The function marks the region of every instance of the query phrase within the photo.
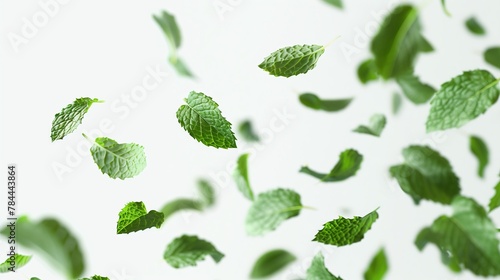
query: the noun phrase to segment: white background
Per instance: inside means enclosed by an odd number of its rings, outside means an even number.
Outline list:
[[[500,155],[498,121],[500,106],[494,106],[484,115],[457,130],[426,134],[424,124],[430,106],[416,106],[405,100],[400,115],[391,115],[391,95],[399,89],[391,82],[361,86],[356,77],[357,64],[370,55],[366,39],[359,33],[376,25],[377,15],[387,9],[389,1],[347,1],[345,10],[340,11],[318,0],[232,1],[235,6],[220,17],[214,8],[214,0],[168,1],[69,1],[16,52],[9,40],[10,33],[21,35],[24,16],[31,21],[34,14],[43,11],[37,1],[11,1],[1,1],[1,72],[2,137],[1,166],[16,162],[19,170],[18,213],[28,215],[34,220],[50,216],[57,217],[77,236],[85,254],[86,266],[84,276],[98,274],[119,280],[134,279],[247,279],[254,260],[268,249],[284,248],[296,255],[299,260],[273,279],[292,279],[303,277],[311,259],[319,251],[323,251],[328,269],[346,279],[360,279],[372,256],[384,245],[388,254],[390,269],[386,279],[470,279],[474,276],[467,272],[456,276],[442,265],[436,247],[431,245],[420,253],[413,244],[416,233],[442,213],[450,213],[450,208],[424,201],[418,208],[388,175],[389,166],[402,162],[401,149],[410,144],[429,144],[448,158],[460,178],[463,193],[486,205],[498,180]],[[424,33],[437,51],[419,57],[416,69],[422,80],[437,86],[464,71],[483,67],[499,77],[500,71],[484,64],[481,53],[488,47],[500,44],[499,1],[448,1],[452,17],[446,17],[437,0],[419,2]],[[272,131],[258,147],[238,141],[239,149],[222,150],[206,147],[192,139],[177,123],[175,112],[191,90],[202,91],[218,102],[225,117],[234,124],[251,117],[258,132]],[[254,152],[249,167],[251,183],[256,193],[279,187],[291,188],[301,194],[303,204],[315,207],[317,211],[303,210],[299,216],[283,223],[277,230],[262,237],[246,237],[243,220],[250,205],[227,177],[237,156],[250,149]],[[196,179],[202,177],[218,183],[217,206],[203,213],[184,213],[173,216],[161,228],[123,235],[115,234],[118,212],[128,201],[143,201],[148,209],[160,209],[166,202],[182,197],[196,197]],[[121,142],[137,142],[145,147],[149,165],[138,177],[124,181],[111,179],[99,171],[85,147],[87,143],[80,133],[98,129],[102,121],[112,123],[102,134]],[[326,44],[338,35],[343,36],[326,50],[315,69],[307,74],[287,79],[270,76],[257,67],[264,57],[278,48],[298,44]],[[342,215],[364,215],[379,206],[380,218],[360,243],[340,248],[310,242],[323,223]],[[195,234],[211,242],[227,256],[217,266],[210,258],[194,267],[176,270],[166,264],[162,257],[167,243],[183,234]],[[180,77],[167,65],[168,46],[163,34],[151,17],[165,8],[176,16],[184,39],[179,54],[196,76],[195,80]],[[107,101],[91,108],[78,130],[61,141],[50,142],[50,128],[54,115],[76,98],[86,96]],[[355,177],[340,183],[320,184],[312,177],[297,172],[304,163],[320,171],[328,171],[337,161],[339,152],[353,147],[365,156],[361,169]],[[300,105],[297,96],[302,91],[313,92],[324,98],[356,98],[346,110],[334,114],[313,111]],[[34,254],[32,261],[13,276],[0,275],[0,279],[26,279],[32,276],[53,280],[64,278],[37,253],[21,249],[19,253]],[[122,101],[148,75],[147,68],[158,68],[170,75],[131,108]],[[476,176],[477,162],[468,149],[468,134],[479,134],[489,145],[492,159],[483,181]],[[366,123],[373,113],[385,113],[389,123],[380,138],[350,132],[359,124]],[[472,36],[464,27],[465,18],[476,15],[488,30],[485,37]],[[294,117],[285,124],[275,118],[284,110]],[[359,51],[348,57],[341,50],[349,43]],[[70,171],[57,175],[53,168],[66,165]],[[0,209],[6,209],[6,188],[1,195]],[[493,212],[492,218],[500,225],[500,212]],[[2,260],[8,244],[2,240]],[[75,151],[82,146],[82,158]]]

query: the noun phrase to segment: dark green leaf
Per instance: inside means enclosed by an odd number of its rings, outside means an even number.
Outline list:
[[[364,61],[358,66],[357,72],[358,78],[362,84],[366,84],[371,81],[377,80],[378,79],[377,66],[374,59],[368,59]]]
[[[243,139],[249,142],[259,142],[260,140],[259,136],[254,132],[252,124],[249,120],[244,120],[246,121],[241,122],[239,126],[238,125],[238,130]]]
[[[344,8],[343,7],[343,5],[342,0],[322,0],[325,2],[340,9]]]
[[[397,82],[401,88],[405,96],[411,101],[416,104],[421,104],[425,103],[433,96],[436,91],[433,87],[427,84],[422,83],[419,78],[411,74],[404,74],[396,78]]]
[[[494,196],[491,198],[488,207],[489,205],[489,210],[490,212],[499,207],[500,205],[500,182],[494,187],[495,192]]]
[[[329,112],[334,112],[339,111],[345,108],[349,105],[353,98],[331,100],[333,99],[325,100],[321,99],[316,95],[312,93],[302,93],[299,97],[299,101],[305,106],[317,110],[321,110]]]
[[[309,167],[305,166],[301,167],[300,172],[305,173],[312,176],[317,178],[324,182],[335,182],[345,180],[350,177],[354,176],[359,169],[363,160],[363,156],[353,149],[349,149],[342,152],[339,156],[339,160],[333,168],[328,174],[323,173],[319,173],[310,169]]]
[[[248,158],[249,154],[243,154],[238,158],[237,162],[236,167],[233,173],[233,177],[240,192],[247,198],[252,201],[254,200],[254,195],[249,181],[248,172]]]
[[[484,58],[486,62],[495,67],[500,68],[500,47],[491,47],[493,48],[488,48],[484,53]]]
[[[466,20],[465,24],[468,30],[472,33],[476,35],[482,35],[486,34],[486,32],[484,28],[478,21],[475,17],[471,17]]]
[[[266,278],[278,272],[283,269],[288,265],[296,260],[296,257],[288,251],[280,249],[276,249],[267,252],[258,258],[253,267],[250,276],[252,279],[259,278]]]
[[[477,159],[479,163],[478,170],[478,175],[482,178],[484,178],[484,171],[489,162],[489,153],[488,148],[486,144],[480,137],[472,135],[469,140],[469,144],[471,152],[474,154]]]
[[[385,251],[382,247],[373,258],[364,274],[364,279],[367,280],[382,280],[386,274],[388,270],[388,263],[387,258],[385,252]]]

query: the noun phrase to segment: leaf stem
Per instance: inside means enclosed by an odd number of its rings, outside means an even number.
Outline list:
[[[340,35],[337,36],[325,45],[324,44],[323,49],[325,49],[329,47],[331,45],[338,39],[342,36]]]
[[[94,144],[94,141],[88,137],[85,133],[82,133],[82,136],[87,139],[87,140],[93,144]]]
[[[95,103],[105,103],[105,101],[104,100],[100,100],[98,99],[93,102]]]

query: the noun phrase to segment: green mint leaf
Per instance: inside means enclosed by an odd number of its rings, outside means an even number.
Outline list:
[[[179,28],[177,24],[174,16],[166,11],[162,11],[162,12],[159,16],[153,15],[153,17],[164,33],[171,47],[171,52],[175,52],[176,49],[180,47],[181,43],[181,34]]]
[[[404,95],[411,101],[415,104],[421,104],[425,103],[433,96],[436,91],[433,87],[427,84],[422,83],[419,78],[410,73],[404,74],[397,77],[396,80],[400,87]]]
[[[393,115],[397,115],[401,109],[402,104],[402,100],[401,95],[397,93],[393,93],[392,98],[392,111]]]
[[[189,77],[194,77],[194,74],[192,73],[184,62],[183,60],[182,60],[178,57],[174,56],[170,56],[169,58],[169,62],[174,68],[177,72],[179,74],[182,76]]]
[[[287,47],[280,49],[272,53],[267,57],[264,60],[258,67],[268,72],[272,75],[277,76],[289,77],[292,76],[306,73],[314,68],[319,58],[324,52],[324,46],[314,45],[294,45],[296,46]]]
[[[197,181],[197,183],[198,189],[200,193],[201,197],[201,202],[204,207],[210,207],[214,205],[216,200],[215,191],[213,187],[207,180],[201,179]]]
[[[419,50],[424,53],[429,53],[434,51],[434,48],[430,42],[423,36],[421,36],[421,40],[419,42]]]
[[[79,280],[111,280],[107,277],[104,277],[96,275],[95,275],[90,278],[82,278]]]
[[[246,121],[241,122],[238,127],[238,130],[243,139],[249,142],[259,142],[260,140],[259,136],[254,132],[252,124],[249,120],[244,120]]]
[[[312,109],[317,110],[321,110],[329,112],[334,112],[339,111],[345,108],[349,105],[353,98],[331,100],[325,100],[321,99],[316,95],[312,93],[302,93],[299,97],[299,101],[305,106]]]
[[[449,255],[448,259],[452,261],[452,268],[457,265],[456,270],[462,267],[466,268],[475,274],[481,276],[489,276],[500,275],[500,258],[499,243],[497,239],[497,229],[488,216],[484,209],[472,199],[460,196],[458,196],[452,201],[453,212],[453,216],[441,216],[435,220],[431,226],[424,229],[419,233],[415,241],[416,245],[420,251],[429,243],[433,243],[439,248],[442,253],[445,252]],[[446,264],[450,267],[450,262]]]
[[[465,72],[442,85],[440,90],[435,94],[430,103],[431,107],[429,115],[427,119],[426,126],[427,132],[460,127],[482,114],[498,100],[499,92],[497,85],[500,79],[495,79],[492,74],[485,70],[474,70]]]
[[[388,268],[388,263],[385,251],[382,247],[373,258],[364,274],[364,280],[382,280],[387,272],[389,267]]]
[[[411,196],[417,205],[423,199],[425,199],[444,204],[450,204],[453,198],[460,193],[459,179],[454,173],[450,164],[447,159],[442,156],[436,151],[426,146],[409,146],[403,150],[402,154],[405,160],[404,164],[393,166],[389,169],[392,177],[396,178],[402,190]]]
[[[357,132],[359,133],[371,135],[379,138],[386,124],[386,118],[384,115],[380,114],[375,114],[370,118],[368,126],[362,125],[359,126],[353,130],[353,132]]]
[[[377,80],[379,77],[377,71],[377,65],[375,64],[375,60],[371,58],[364,61],[358,66],[357,73],[358,78],[362,84],[366,84],[371,81]]]
[[[119,218],[117,224],[117,234],[126,234],[143,230],[153,227],[160,228],[164,220],[164,213],[152,210],[148,213],[145,206],[143,202],[130,202],[119,212]]]
[[[446,4],[445,0],[441,0],[441,2],[442,8],[445,13],[447,16],[451,16],[451,14],[448,10],[446,6]]]
[[[490,201],[488,205],[489,209],[489,213],[500,206],[500,182],[494,187],[495,192],[494,196],[490,199]]]
[[[81,124],[85,114],[86,114],[93,103],[100,103],[104,102],[94,98],[94,99],[86,97],[76,99],[73,103],[68,105],[55,115],[55,117],[52,123],[51,133],[51,137],[52,141],[54,141],[62,139],[69,134],[76,130],[77,127]]]
[[[187,199],[181,198],[182,199],[177,199],[170,202],[164,205],[162,209],[160,211],[164,214],[164,218],[165,220],[175,213],[184,210],[191,210],[200,211],[200,212],[204,210],[204,205],[200,201],[191,199]]]
[[[342,280],[342,278],[334,276],[325,266],[324,262],[324,258],[321,252],[319,252],[313,259],[309,268],[308,268],[306,274],[307,272],[306,280]]]
[[[339,216],[339,218],[328,222],[323,225],[323,229],[320,229],[313,240],[322,243],[330,245],[341,246],[349,245],[361,241],[364,237],[365,233],[370,229],[372,225],[378,218],[377,209],[362,217],[356,216],[350,219]]]
[[[275,249],[267,252],[258,258],[254,265],[250,274],[250,278],[254,279],[257,278],[267,278],[280,271],[290,264],[296,260],[296,257],[288,251],[281,249]]]
[[[42,280],[39,278],[35,277],[31,277],[30,280]]]
[[[131,178],[141,173],[146,168],[146,156],[144,152],[144,147],[134,143],[119,144],[115,140],[105,137],[100,137],[93,141],[94,145],[91,147],[90,151],[95,162],[103,174],[105,174],[114,179],[119,178],[123,180],[127,178]],[[91,141],[86,135],[82,135]]]
[[[248,234],[253,236],[260,235],[270,232],[276,229],[280,224],[286,220],[299,215],[300,211],[303,207],[300,199],[300,195],[294,191],[280,188],[259,194],[248,211],[245,222],[246,230]]]
[[[500,47],[490,47],[492,48],[488,48],[484,53],[484,60],[491,65],[496,67],[499,68],[500,68]]]
[[[384,20],[378,32],[372,40],[371,46],[371,50],[373,54],[377,68],[377,73],[386,80],[413,71],[414,63],[418,53],[426,50],[430,44],[425,40],[421,34],[421,27],[418,18],[418,10],[414,7],[410,5],[400,5],[393,10]]]
[[[9,269],[12,269],[11,263],[10,256],[2,263],[0,265],[0,273],[12,272],[14,271],[15,272],[20,268],[24,266],[31,260],[32,256],[28,256],[17,254],[15,254],[14,257],[15,267],[14,265],[13,271]]]
[[[465,24],[468,30],[473,34],[478,35],[482,35],[486,34],[486,30],[484,28],[478,21],[475,17],[471,17],[466,20]]]
[[[181,268],[189,266],[196,266],[198,262],[204,260],[206,256],[211,256],[216,263],[220,262],[224,255],[224,254],[217,250],[210,242],[200,239],[197,236],[183,235],[175,239],[168,245],[164,253],[164,260],[171,266],[175,268]]]
[[[236,165],[236,167],[233,173],[233,177],[240,192],[247,198],[252,201],[254,200],[254,195],[249,181],[248,172],[248,160],[249,154],[242,154],[238,159]]]
[[[336,182],[345,180],[355,175],[359,169],[363,160],[363,156],[353,149],[348,149],[339,154],[339,160],[333,168],[328,174],[323,173],[319,173],[310,169],[309,167],[305,166],[301,167],[300,172],[310,175],[319,179],[324,182]]]
[[[484,178],[484,173],[485,169],[489,162],[489,153],[488,148],[486,144],[480,137],[474,135],[469,137],[469,144],[470,150],[474,155],[477,159],[479,163],[478,170],[478,176],[482,178]]]
[[[331,5],[340,9],[343,9],[343,5],[342,0],[322,0],[325,2]]]
[[[52,218],[45,218],[38,222],[32,222],[26,216],[18,217],[16,225],[16,243],[26,248],[38,251],[57,267],[58,270],[64,272],[67,278],[74,279],[79,277],[84,270],[84,258],[77,240],[69,230],[62,224],[58,221]],[[5,236],[9,236],[10,228],[5,226],[0,233]]]
[[[187,104],[180,107],[177,112],[177,119],[180,124],[193,138],[207,146],[226,149],[229,148],[236,148],[236,139],[233,132],[231,130],[231,123],[226,120],[218,108],[218,104],[205,94],[192,91],[185,100]]]

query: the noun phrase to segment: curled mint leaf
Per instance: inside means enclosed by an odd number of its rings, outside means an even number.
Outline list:
[[[364,61],[358,66],[357,73],[358,78],[362,84],[366,84],[371,81],[377,80],[378,79],[377,66],[374,59],[368,59]]]
[[[267,57],[264,60],[258,67],[268,72],[272,75],[277,76],[289,77],[306,73],[314,68],[319,58],[324,52],[324,46],[314,45],[294,45],[296,46],[287,47],[280,49],[272,53]]]
[[[147,212],[146,208],[143,202],[130,202],[119,212],[119,219],[117,223],[117,234],[126,234],[143,230],[153,227],[160,228],[164,220],[164,215],[162,212],[158,212],[154,210]]]
[[[479,35],[485,35],[486,33],[486,31],[479,21],[474,17],[471,17],[466,20],[465,24],[467,28],[472,34]]]
[[[83,119],[85,115],[88,111],[93,103],[100,103],[105,102],[94,98],[85,97],[76,99],[73,103],[68,105],[60,112],[56,114],[54,119],[52,123],[51,133],[51,137],[52,141],[54,141],[62,139],[69,134],[76,130],[77,127],[81,124]]]
[[[296,260],[296,257],[288,251],[281,249],[275,249],[267,252],[258,258],[254,265],[250,274],[250,278],[254,279],[259,278],[265,278],[269,277],[278,272],[282,270],[287,266]]]
[[[254,200],[254,195],[249,181],[248,172],[248,160],[249,154],[243,154],[238,158],[237,162],[236,167],[233,173],[233,177],[240,192],[247,198],[252,201]]]
[[[490,200],[488,205],[489,207],[489,212],[493,211],[494,210],[499,207],[500,207],[500,181],[495,187],[494,189],[495,191],[494,195]]]
[[[341,99],[321,99],[316,95],[312,93],[302,93],[299,97],[299,101],[305,106],[312,109],[317,110],[321,110],[329,112],[334,112],[339,111],[345,108],[349,105],[353,98]]]
[[[364,274],[364,280],[382,280],[386,274],[389,268],[388,264],[387,257],[383,248],[382,247],[372,259],[367,269]]]
[[[2,263],[0,265],[0,273],[12,272],[16,272],[17,270],[18,269],[24,266],[31,260],[32,256],[21,255],[19,254],[15,254],[14,256],[14,260],[15,266],[12,266],[11,263],[12,261],[10,256]]]
[[[371,135],[374,136],[379,137],[385,127],[386,123],[386,118],[384,115],[380,114],[375,114],[370,118],[369,125],[365,126],[366,125],[361,125],[354,129],[353,132],[354,132]]]
[[[478,170],[478,176],[482,178],[484,178],[484,173],[485,169],[489,162],[489,153],[488,148],[486,144],[483,139],[477,136],[472,135],[469,139],[469,144],[470,150],[474,155],[477,159],[479,163]]]
[[[415,104],[421,104],[425,103],[433,96],[436,91],[433,87],[427,84],[422,83],[419,78],[414,75],[410,73],[397,76],[396,80],[400,87],[404,95],[411,101]]]
[[[180,107],[177,112],[177,119],[180,124],[193,138],[207,146],[226,149],[229,148],[236,148],[236,139],[233,132],[231,130],[231,123],[226,120],[218,108],[218,104],[209,97],[202,93],[192,91],[185,100],[187,104]]]
[[[164,260],[171,266],[175,268],[181,268],[189,266],[196,266],[198,262],[204,260],[206,256],[211,256],[216,263],[220,262],[224,255],[224,254],[217,250],[210,242],[200,239],[197,236],[183,235],[175,239],[168,245],[164,253]]]
[[[307,272],[306,280],[342,280],[342,278],[334,276],[325,266],[324,262],[324,258],[321,252],[319,252],[313,259],[309,268],[308,268],[306,274]]]
[[[324,173],[319,173],[313,170],[306,166],[301,167],[299,172],[307,174],[317,178],[324,182],[334,182],[346,180],[346,179],[355,175],[359,169],[363,160],[363,156],[353,149],[348,149],[339,154],[339,160],[333,168],[328,174]]]
[[[242,122],[241,122],[238,127],[238,130],[243,139],[249,142],[258,142],[260,141],[260,137],[254,132],[252,122],[251,124],[250,120],[246,120]]]

